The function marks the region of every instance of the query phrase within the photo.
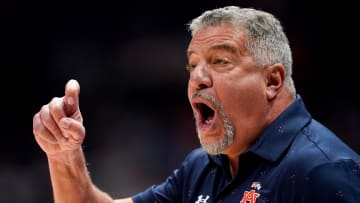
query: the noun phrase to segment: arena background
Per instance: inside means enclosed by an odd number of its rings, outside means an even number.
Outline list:
[[[185,51],[191,35],[186,31],[186,24],[207,9],[228,5],[246,6],[270,11],[282,21],[290,41],[294,57],[294,75],[297,91],[301,94],[314,118],[324,123],[355,150],[360,153],[360,124],[358,60],[358,23],[354,6],[344,1],[327,1],[319,4],[315,1],[289,0],[255,0],[139,1],[88,1],[0,0],[1,93],[0,196],[0,203],[52,203],[52,193],[45,154],[40,149],[33,138],[32,129],[32,116],[54,96],[63,96],[65,82],[71,78],[77,79],[81,86],[80,102],[87,133],[84,148],[91,176],[96,185],[116,198],[128,196],[141,191],[153,184],[159,183],[178,166],[189,151],[198,146],[194,123],[186,95],[187,73],[185,69],[186,60]]]

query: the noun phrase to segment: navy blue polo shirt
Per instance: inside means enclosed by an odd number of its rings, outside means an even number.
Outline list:
[[[296,100],[266,129],[253,146],[249,148],[246,152],[239,156],[239,167],[237,175],[232,179],[230,172],[228,158],[224,155],[210,156],[200,148],[193,151],[187,156],[181,166],[177,169],[161,184],[152,186],[143,192],[132,197],[135,203],[171,202],[176,203],[213,203],[217,202],[242,203],[360,203],[360,156],[341,141],[335,134],[311,117],[299,95],[298,94]]]

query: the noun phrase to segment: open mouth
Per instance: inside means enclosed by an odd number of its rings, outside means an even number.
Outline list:
[[[198,103],[194,105],[199,114],[199,120],[201,125],[210,126],[213,122],[215,117],[215,113],[214,109],[207,105],[208,104],[202,103]]]

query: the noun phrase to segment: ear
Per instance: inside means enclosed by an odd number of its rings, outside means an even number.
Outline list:
[[[277,63],[267,67],[266,68],[265,72],[267,81],[266,82],[266,91],[267,99],[270,101],[276,98],[277,94],[278,95],[284,84],[285,78],[285,67],[281,64]]]

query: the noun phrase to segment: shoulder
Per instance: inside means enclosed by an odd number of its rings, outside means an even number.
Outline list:
[[[182,164],[182,166],[187,168],[189,167],[193,167],[203,166],[207,165],[209,161],[209,157],[207,153],[201,148],[197,148],[193,150],[185,157],[185,158]]]
[[[360,163],[350,159],[344,159],[342,160],[336,160],[338,161],[324,163],[312,168],[306,176],[305,186],[304,188],[303,195],[307,202],[360,202]]]
[[[317,166],[310,170],[308,174],[310,179],[309,180],[311,183],[311,180],[320,180],[324,182],[339,181],[339,178],[342,174],[345,175],[344,178],[360,178],[360,163],[350,159],[344,159],[342,160],[336,160],[338,161],[324,163]],[[354,180],[348,180],[351,182]]]
[[[299,133],[292,144],[289,150],[289,157],[291,161],[294,164],[298,166],[300,165],[300,168],[304,167],[309,170],[313,169],[313,168],[323,164],[340,162],[343,160],[354,160],[354,162],[360,163],[360,156],[352,149],[346,144],[335,134],[325,126],[313,119],[308,126],[307,126],[301,131]]]
[[[185,158],[180,167],[176,172],[177,177],[182,180],[183,183],[191,182],[195,180],[202,175],[209,165],[209,155],[201,148],[197,148],[190,152]]]
[[[321,169],[321,166],[330,166],[335,163],[343,163],[352,160],[353,163],[360,163],[360,156],[347,145],[343,142],[330,130],[315,120],[312,120],[306,127],[299,132],[289,147],[280,164],[284,168],[287,173],[296,175],[296,177],[303,179],[305,176],[316,168]]]
[[[330,130],[316,120],[312,120],[296,137],[284,158],[283,162],[286,166],[286,171],[284,177],[291,177],[283,181],[287,188],[294,188],[293,192],[302,197],[307,203],[318,202],[360,202],[360,156],[340,139]]]

